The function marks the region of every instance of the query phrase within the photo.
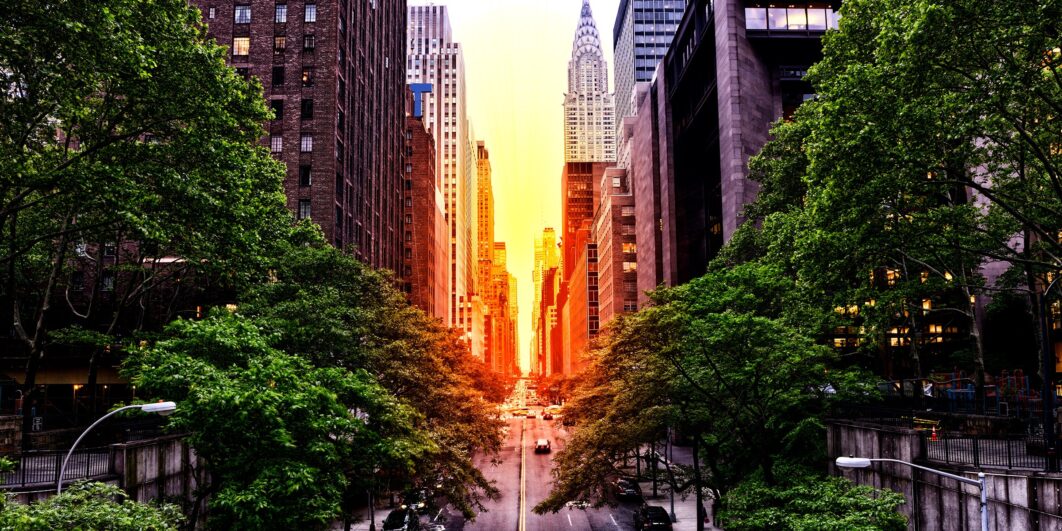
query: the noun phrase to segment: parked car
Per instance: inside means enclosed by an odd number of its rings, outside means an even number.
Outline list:
[[[536,418],[536,414],[535,411],[531,410],[529,410],[526,415],[526,418]]]
[[[535,453],[547,453],[551,452],[551,442],[547,439],[537,439],[535,446]]]
[[[548,412],[549,411],[543,413],[542,418],[544,420],[551,420],[554,418],[553,417],[552,413]]]
[[[383,531],[413,531],[417,529],[419,521],[411,511],[402,509],[397,509],[390,512],[383,523]]]
[[[617,497],[622,500],[631,500],[640,501],[642,498],[641,488],[635,480],[628,478],[619,478],[613,483],[616,489]]]
[[[663,507],[657,506],[643,505],[641,509],[634,513],[635,528],[639,530],[654,530],[673,531],[673,526],[669,514]]]
[[[403,502],[402,509],[408,509],[420,514],[423,514],[427,513],[429,509],[428,505],[429,499],[427,491],[423,490],[414,490],[403,495]]]

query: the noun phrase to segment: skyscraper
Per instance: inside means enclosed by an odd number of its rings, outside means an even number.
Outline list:
[[[613,95],[609,93],[607,66],[603,56],[599,34],[588,1],[583,0],[580,17],[573,41],[572,54],[568,69],[568,89],[564,101],[565,161],[588,162],[615,161],[615,132]]]
[[[450,239],[450,313],[447,323],[470,333],[473,319],[471,298],[476,280],[470,273],[475,270],[476,249],[472,247],[472,221],[475,197],[471,195],[475,173],[466,113],[464,64],[461,47],[453,39],[446,6],[409,6],[408,26],[405,34],[407,46],[406,79],[408,83],[431,83],[435,90],[423,100],[425,121],[436,142],[437,174],[441,180]]]
[[[686,0],[621,0],[614,25],[613,32],[615,87],[615,125],[618,139],[623,119],[634,114],[636,110],[632,105],[632,96],[635,83],[651,81],[656,67],[667,51],[684,13]]]
[[[289,4],[272,0],[191,0],[202,12],[209,36],[229,48],[228,61],[241,75],[258,77],[275,118],[266,124],[267,136],[264,141],[287,169],[284,185],[288,206],[300,218],[309,218],[319,224],[328,242],[350,250],[356,257],[372,266],[399,271],[402,259],[401,214],[405,90],[402,69],[406,0],[378,0],[372,3],[325,0]]]

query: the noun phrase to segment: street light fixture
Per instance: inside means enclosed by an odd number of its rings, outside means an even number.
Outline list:
[[[976,480],[900,460],[884,458],[868,458],[852,456],[848,457],[838,457],[835,462],[837,466],[844,468],[868,468],[872,462],[888,462],[897,463],[955,480],[967,484],[979,487],[981,527],[982,531],[988,531],[987,499],[985,477],[984,472],[978,472],[978,479]]]
[[[133,409],[139,409],[148,413],[155,413],[163,416],[167,416],[173,413],[176,409],[176,403],[171,401],[160,402],[154,403],[140,404],[125,406],[114,410],[108,413],[97,420],[84,431],[73,444],[64,459],[61,467],[57,483],[57,495],[61,494],[62,482],[68,462],[73,452],[81,441],[90,431],[104,420],[122,411]]]

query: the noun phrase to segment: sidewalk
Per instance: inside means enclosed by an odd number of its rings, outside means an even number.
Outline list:
[[[697,527],[697,521],[696,498],[691,489],[686,495],[686,499],[682,499],[682,494],[675,493],[674,510],[676,521],[673,526],[674,531],[695,531]],[[665,483],[658,483],[658,496],[652,497],[652,480],[639,482],[644,500],[650,505],[660,506],[669,512],[671,511],[671,499]],[[675,464],[692,465],[692,447],[675,446],[669,454]],[[709,530],[721,530],[714,526],[715,517],[711,513],[711,498],[704,497],[704,504],[709,513],[709,520],[712,524],[706,523],[704,529]],[[630,472],[633,476],[635,468],[632,464]],[[643,471],[645,466],[643,461]]]

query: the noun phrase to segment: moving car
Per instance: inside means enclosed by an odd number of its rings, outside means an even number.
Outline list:
[[[531,410],[529,410],[526,415],[526,418],[536,418],[536,414],[535,411]]]
[[[383,531],[411,531],[417,528],[417,519],[411,515],[410,511],[397,509],[390,512],[382,524]]]
[[[548,411],[543,413],[542,418],[544,420],[551,420],[553,419],[553,415],[549,412]]]
[[[551,452],[551,442],[547,439],[537,439],[535,446],[535,453],[547,453]]]
[[[619,478],[614,482],[617,498],[624,500],[632,500],[639,501],[642,499],[642,495],[640,487],[636,481],[628,478]]]
[[[657,506],[644,505],[638,512],[634,513],[635,528],[641,530],[654,530],[673,531],[672,523],[669,515],[663,507]]]

